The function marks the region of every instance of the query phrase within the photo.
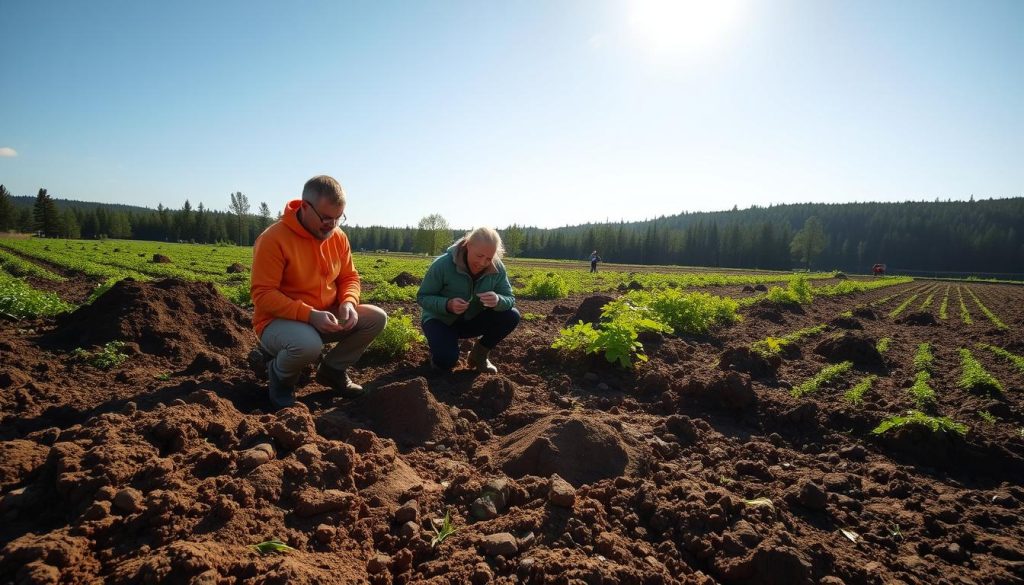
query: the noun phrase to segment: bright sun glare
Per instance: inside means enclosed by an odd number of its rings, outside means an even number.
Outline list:
[[[707,49],[723,37],[739,16],[740,0],[629,0],[629,22],[632,30],[646,46],[657,52],[689,54]]]

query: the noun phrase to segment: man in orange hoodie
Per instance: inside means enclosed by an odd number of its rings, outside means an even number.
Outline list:
[[[302,369],[320,357],[324,343],[338,342],[323,358],[316,376],[317,382],[335,389],[343,396],[351,398],[364,394],[363,388],[352,380],[348,371],[387,323],[387,314],[377,306],[360,304],[360,277],[354,266],[348,237],[337,225],[343,220],[346,203],[343,187],[332,177],[321,175],[306,181],[300,200],[289,201],[282,218],[264,231],[254,243],[251,294],[254,305],[254,327],[267,361],[270,400],[277,409],[295,404],[295,386]]]

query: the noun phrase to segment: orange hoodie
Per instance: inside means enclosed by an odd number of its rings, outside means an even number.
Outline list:
[[[251,292],[254,308],[253,324],[258,338],[272,319],[279,318],[307,322],[312,310],[335,310],[342,302],[349,301],[358,304],[361,290],[360,277],[354,266],[348,237],[338,227],[325,241],[318,240],[303,227],[296,214],[301,205],[301,200],[293,200],[286,205],[282,219],[267,228],[254,243]]]

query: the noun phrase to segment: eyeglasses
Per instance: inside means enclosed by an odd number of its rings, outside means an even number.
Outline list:
[[[309,207],[318,218],[322,224],[330,224],[335,225],[339,223],[344,225],[347,221],[347,217],[344,211],[340,217],[326,217],[320,214],[315,208],[312,204],[307,202]]]

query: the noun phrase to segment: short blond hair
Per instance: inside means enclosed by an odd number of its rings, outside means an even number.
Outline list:
[[[337,180],[332,177],[325,175],[319,175],[308,180],[303,187],[302,199],[311,203],[317,203],[321,198],[333,205],[338,205],[345,206],[346,202],[346,195],[344,189]]]
[[[462,240],[467,243],[474,242],[472,243],[495,245],[495,259],[501,259],[505,251],[500,234],[495,229],[488,227],[478,227],[467,232]]]

